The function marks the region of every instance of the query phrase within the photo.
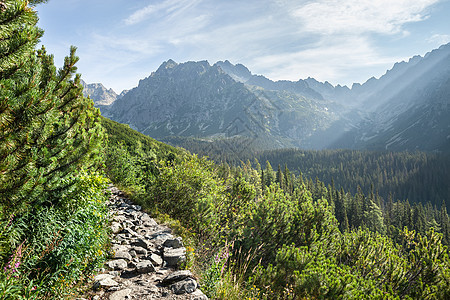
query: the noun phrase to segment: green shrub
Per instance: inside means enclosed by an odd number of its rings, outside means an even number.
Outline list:
[[[224,187],[222,183],[215,174],[212,163],[194,156],[176,164],[172,164],[164,162],[160,162],[157,166],[158,170],[158,176],[154,177],[148,186],[148,201],[161,211],[168,214],[173,218],[179,219],[183,225],[198,234],[205,234],[209,236],[215,236],[218,230],[219,221],[217,212],[222,209],[224,196]]]
[[[64,298],[73,293],[75,285],[89,275],[102,264],[107,255],[108,235],[108,214],[104,190],[106,181],[103,177],[93,174],[83,174],[72,179],[72,190],[63,196],[61,203],[66,203],[61,207],[51,206],[47,207],[43,206],[36,208],[32,211],[13,218],[9,225],[11,227],[22,226],[21,233],[16,243],[11,245],[11,250],[3,259],[3,272],[0,278],[0,298],[11,299],[27,299],[32,297],[58,299]]]

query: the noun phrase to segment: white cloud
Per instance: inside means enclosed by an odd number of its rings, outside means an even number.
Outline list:
[[[440,45],[446,44],[450,42],[450,35],[444,34],[434,34],[427,40],[429,43],[437,46],[442,46]]]
[[[286,1],[279,2],[281,5],[291,7],[290,15],[298,20],[301,25],[301,30],[322,34],[331,34],[342,33],[359,34],[367,32],[386,34],[395,34],[403,31],[402,26],[408,23],[421,21],[427,18],[427,8],[440,1],[438,0],[332,0],[320,0],[298,5],[293,5]]]
[[[190,8],[200,3],[201,0],[166,0],[156,4],[151,4],[147,6],[136,11],[124,20],[126,25],[134,25],[148,19],[150,17],[157,14],[168,15],[172,17],[175,17],[179,14],[185,10]]]

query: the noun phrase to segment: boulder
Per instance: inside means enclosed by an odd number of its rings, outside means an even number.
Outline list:
[[[182,237],[178,237],[174,239],[167,239],[163,244],[164,247],[176,248],[180,248],[183,247]]]
[[[188,270],[179,270],[181,271],[176,271],[168,275],[162,280],[162,284],[163,286],[167,286],[175,282],[181,281],[188,278],[194,278],[192,273]]]
[[[188,294],[192,293],[196,290],[198,285],[196,281],[191,278],[187,278],[183,280],[178,282],[173,283],[169,288],[173,291],[172,292],[178,295],[183,294]]]
[[[161,246],[159,245],[163,245],[166,240],[170,239],[174,239],[174,237],[172,234],[163,232],[161,233],[157,233],[150,236],[150,241],[156,245]]]
[[[143,238],[136,238],[132,243],[132,245],[139,247],[141,247],[145,249],[149,249],[154,245],[151,242]]]
[[[94,276],[94,281],[100,281],[106,279],[113,279],[114,277],[113,275],[107,274],[99,274]]]
[[[114,258],[117,259],[125,259],[129,261],[133,260],[132,259],[132,257],[128,251],[118,251],[114,253]]]
[[[123,228],[121,224],[117,222],[112,222],[111,226],[110,227],[113,234],[117,234],[117,233],[121,232],[121,231]]]
[[[189,296],[189,300],[208,300],[208,297],[199,289],[197,289],[197,290],[190,294]]]
[[[166,262],[168,266],[178,266],[178,265],[186,260],[186,250],[183,246],[182,248],[175,248],[177,249],[169,248],[164,248],[163,257],[164,261]]]
[[[147,249],[144,248],[139,246],[135,246],[130,249],[134,250],[137,255],[143,256],[147,256],[148,252]]]
[[[97,281],[95,281],[93,288],[96,290],[102,288],[108,288],[112,287],[117,286],[120,284],[111,278],[113,277],[105,277]],[[106,273],[105,275],[107,275]],[[109,276],[111,276],[110,274]]]
[[[141,274],[153,272],[155,271],[155,267],[153,265],[150,261],[141,261],[136,264],[136,271]]]
[[[110,269],[117,270],[123,270],[127,268],[127,262],[123,259],[119,259],[115,260],[112,260],[107,262],[106,264]]]
[[[149,258],[152,263],[157,266],[161,266],[163,264],[163,260],[162,257],[154,253],[152,253]]]

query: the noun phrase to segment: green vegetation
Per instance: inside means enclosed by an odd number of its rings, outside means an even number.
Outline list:
[[[91,100],[83,97],[79,74],[75,75],[77,58],[73,46],[62,68],[56,71],[52,57],[44,49],[34,50],[43,32],[35,26],[38,19],[36,13],[30,5],[45,1],[6,1],[0,1],[0,217],[0,299],[62,299],[73,293],[77,283],[90,274],[105,258],[108,239],[104,189],[106,179],[96,172],[102,167],[101,144],[104,133],[99,121],[99,111],[94,108]]]
[[[105,151],[106,172],[109,178],[123,188],[130,192],[141,193],[145,191],[144,187],[149,183],[149,177],[153,177],[156,171],[155,167],[155,162],[161,160],[171,162],[180,157],[187,154],[185,150],[172,147],[151,138],[131,129],[129,126],[121,124],[103,117],[101,117],[101,123],[106,132],[107,137]]]
[[[252,161],[256,159],[261,162],[269,161],[272,166],[286,166],[297,175],[302,175],[307,178],[318,178],[328,186],[334,183],[337,189],[343,188],[347,192],[356,193],[359,187],[365,194],[370,193],[372,187],[384,199],[392,198],[424,205],[430,204],[440,209],[442,202],[450,209],[450,187],[448,183],[450,179],[450,157],[448,153],[404,152],[341,150],[324,150],[318,151],[295,149],[282,149],[259,151],[257,144],[243,139],[207,141],[189,138],[174,137],[166,140],[169,144],[180,146],[200,156],[207,156],[219,163],[227,163],[231,165],[239,165],[241,161]]]
[[[156,213],[167,214],[178,222],[191,247],[195,249],[188,263],[201,278],[202,289],[213,299],[301,299],[305,298],[344,299],[378,298],[391,299],[447,299],[450,295],[450,280],[448,251],[442,240],[448,243],[448,216],[444,205],[441,211],[428,206],[410,206],[408,202],[385,200],[372,190],[366,196],[360,188],[353,194],[338,190],[333,185],[326,186],[323,182],[294,175],[287,167],[274,170],[268,162],[263,169],[256,160],[254,166],[249,162],[238,167],[230,167],[226,164],[216,165],[205,159],[187,155],[177,156],[174,161],[153,160],[152,172],[141,186],[140,193],[136,200]]]
[[[185,238],[188,260],[186,265],[199,275],[204,291],[213,299],[359,299],[363,298],[402,299],[450,299],[450,263],[447,246],[450,241],[450,223],[448,213],[448,173],[441,171],[447,166],[442,156],[417,153],[367,153],[347,151],[311,152],[292,150],[252,155],[248,158],[268,158],[263,168],[257,160],[230,167],[226,162],[220,165],[156,141],[134,131],[127,126],[100,117],[91,100],[81,96],[80,75],[75,75],[77,58],[73,47],[61,70],[56,71],[51,54],[34,48],[43,32],[36,27],[37,17],[27,0],[0,1],[0,234],[0,299],[60,299],[73,297],[82,281],[102,264],[108,253],[108,224],[104,190],[107,181],[102,172],[125,189],[141,204],[161,219],[172,223]],[[404,190],[408,198],[418,195],[412,206],[400,192]],[[422,184],[430,184],[435,190],[427,195]],[[312,180],[315,175],[327,181]],[[436,201],[422,204],[420,199]]]

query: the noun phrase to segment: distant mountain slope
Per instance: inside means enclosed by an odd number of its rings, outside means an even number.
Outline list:
[[[369,113],[366,120],[353,130],[348,133],[336,146],[341,147],[394,150],[450,151],[450,44],[446,44],[422,57],[414,57],[407,63],[396,64],[392,70],[375,82],[371,88],[366,90],[366,96],[362,98],[361,103]],[[367,93],[369,89],[371,93]]]
[[[267,90],[280,91],[284,91],[296,93],[306,97],[321,100],[323,100],[323,96],[319,93],[310,87],[304,80],[300,80],[296,82],[289,81],[285,80],[277,81],[273,81],[261,75],[253,75],[246,67],[241,64],[233,65],[228,61],[220,61],[215,64],[215,66],[219,66],[222,70],[236,80],[252,86],[257,86]]]
[[[243,66],[227,66],[241,70],[232,76],[228,75],[219,64],[211,66],[207,61],[178,64],[169,59],[147,78],[140,81],[138,86],[130,91],[111,105],[106,115],[116,121],[128,124],[133,128],[152,137],[161,139],[168,136],[198,137],[212,139],[238,137],[244,137],[264,148],[277,148],[289,146],[315,147],[307,144],[309,137],[316,131],[327,127],[338,118],[338,109],[334,109],[333,103],[306,97],[292,89],[265,89],[256,85],[246,85],[232,78],[244,79],[250,75]]]
[[[379,79],[371,78],[363,84],[354,84],[351,88],[323,83],[311,78],[295,81],[273,81],[261,75],[255,75],[242,64],[234,65],[228,61],[220,61],[211,66],[207,61],[180,63],[170,60],[164,63],[148,77],[140,81],[139,85],[111,104],[102,108],[104,115],[155,138],[162,139],[172,136],[198,138],[208,140],[227,139],[240,140],[244,137],[256,147],[269,149],[293,146],[308,149],[338,148],[441,151],[450,152],[450,44],[446,44],[422,57],[417,55],[406,62],[397,63]]]

